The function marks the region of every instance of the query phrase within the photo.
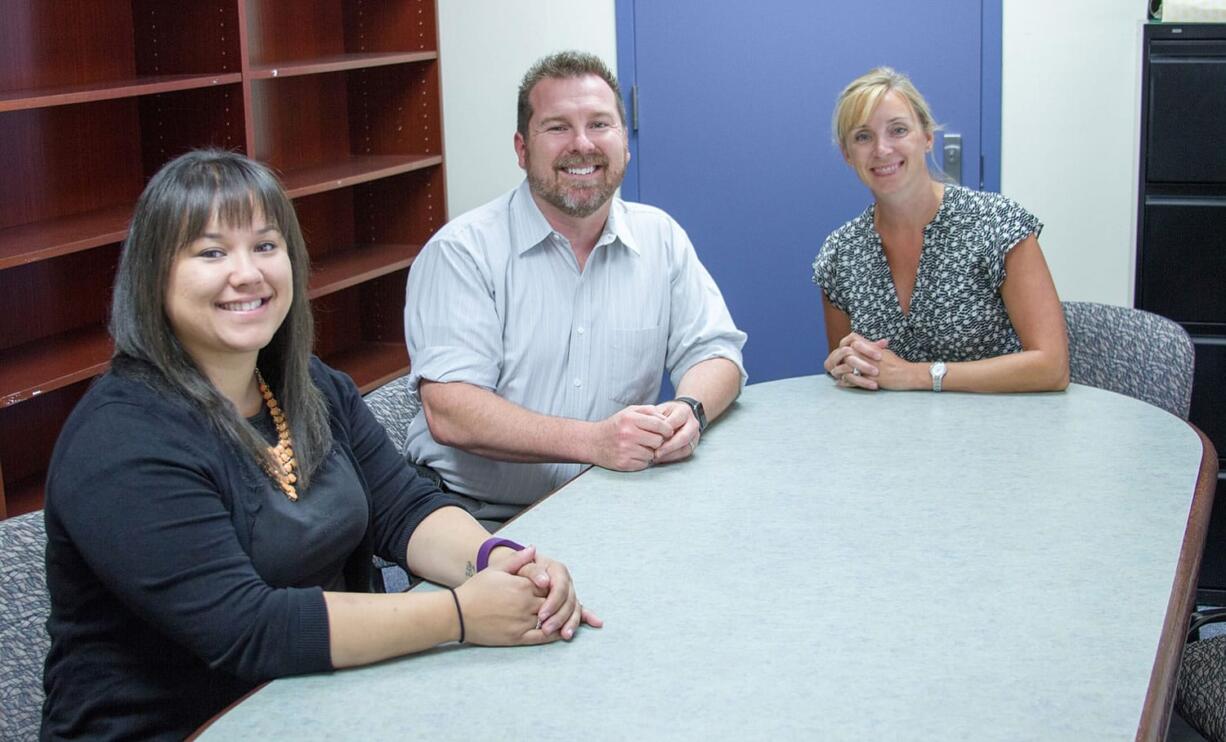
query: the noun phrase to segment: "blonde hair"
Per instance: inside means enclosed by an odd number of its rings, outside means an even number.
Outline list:
[[[915,114],[925,134],[931,134],[940,128],[936,123],[927,102],[907,76],[889,67],[876,67],[849,83],[838,96],[832,120],[832,132],[835,145],[846,155],[846,141],[852,131],[865,123],[886,93],[896,91],[905,99]]]

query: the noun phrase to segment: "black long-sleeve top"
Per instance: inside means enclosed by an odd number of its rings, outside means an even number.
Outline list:
[[[312,544],[276,543],[281,534],[270,498],[285,497],[254,460],[221,437],[202,416],[132,375],[113,369],[92,386],[67,420],[53,453],[46,488],[47,579],[52,605],[47,625],[52,642],[46,665],[42,738],[182,738],[264,679],[331,669],[328,623],[321,586],[280,586],[260,571],[286,573],[252,557],[253,547],[289,559]],[[321,513],[349,513],[347,525],[357,540],[355,548],[332,557],[343,569],[332,579],[352,591],[369,591],[372,552],[405,566],[409,536],[429,513],[452,502],[406,464],[348,377],[313,359],[310,373],[328,401],[334,448],[300,502],[312,497],[352,498]],[[354,513],[366,522],[354,531]]]

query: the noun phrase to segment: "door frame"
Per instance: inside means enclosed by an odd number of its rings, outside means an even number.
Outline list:
[[[981,0],[981,92],[980,131],[981,153],[981,190],[996,192],[1000,191],[1001,175],[1001,137],[1003,14],[1003,0]],[[621,196],[627,200],[637,201],[639,197],[638,134],[633,122],[637,114],[634,87],[636,83],[635,0],[615,0],[615,23],[618,78],[626,106],[629,146],[631,156],[621,188]]]

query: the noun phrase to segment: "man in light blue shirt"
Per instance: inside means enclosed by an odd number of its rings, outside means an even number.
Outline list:
[[[505,520],[577,474],[586,463],[627,472],[686,458],[696,450],[702,430],[736,398],[745,381],[741,350],[747,336],[735,327],[721,295],[682,228],[663,211],[615,197],[629,159],[624,107],[614,76],[598,57],[567,51],[537,61],[521,83],[515,149],[527,180],[509,193],[448,223],[423,249],[410,271],[405,312],[406,337],[413,370],[409,384],[424,406],[408,427],[408,457],[435,470],[478,518],[492,525]],[[678,393],[677,399],[656,405],[665,369]]]

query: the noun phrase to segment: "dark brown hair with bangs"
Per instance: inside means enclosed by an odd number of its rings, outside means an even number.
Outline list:
[[[302,489],[308,487],[310,478],[332,444],[326,402],[308,375],[314,328],[307,292],[309,258],[292,203],[271,169],[238,153],[209,149],[189,152],[169,162],[153,176],[138,201],[117,270],[110,317],[110,330],[115,342],[113,365],[117,372],[139,376],[158,389],[206,415],[214,427],[261,465],[268,460],[267,442],[203,374],[175,336],[164,309],[171,268],[180,251],[204,233],[215,214],[224,226],[249,226],[257,208],[284,236],[291,266],[293,295],[288,315],[267,346],[259,351],[257,364],[285,410],[295,444]]]

